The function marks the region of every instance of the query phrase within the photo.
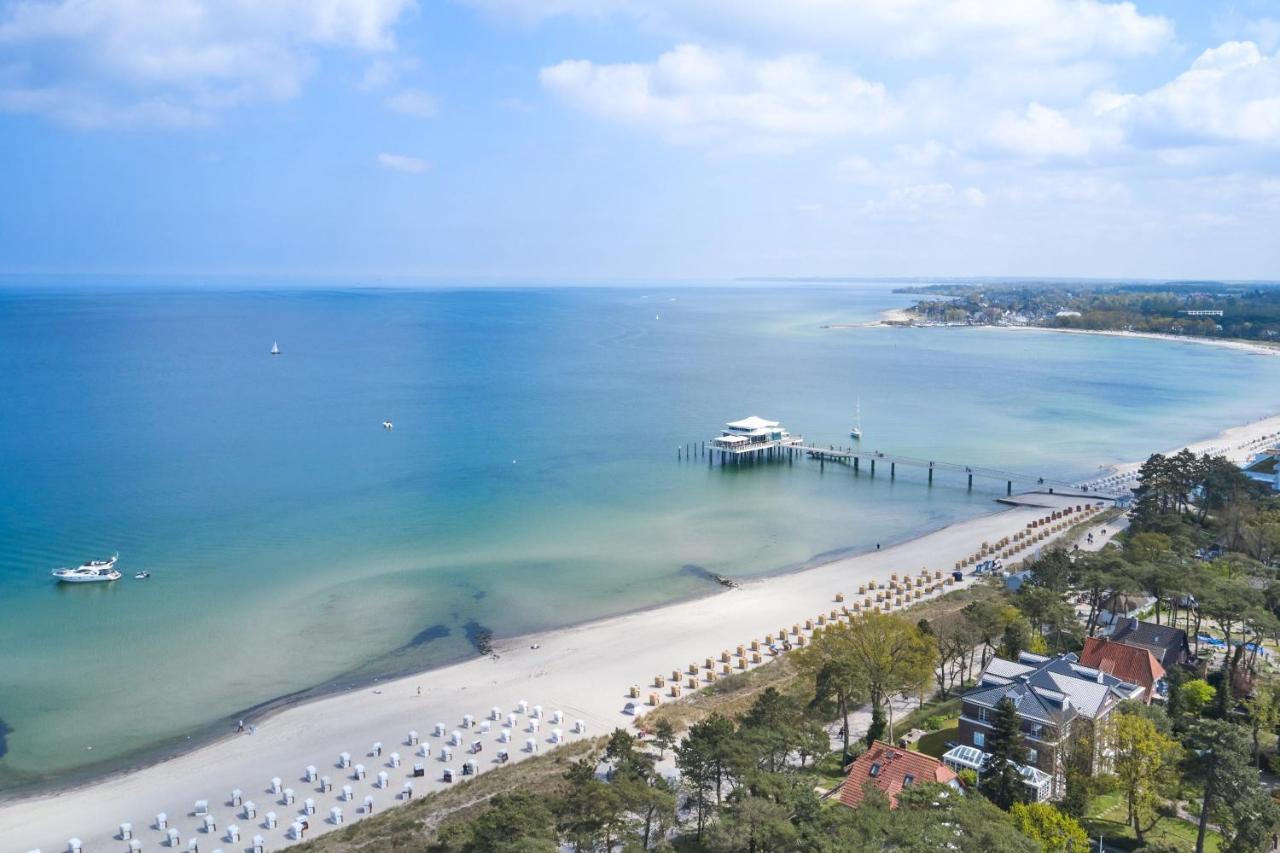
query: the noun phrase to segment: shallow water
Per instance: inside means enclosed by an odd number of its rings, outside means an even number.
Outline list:
[[[823,443],[846,443],[855,396],[861,396],[866,448],[1070,478],[1273,412],[1280,362],[1228,350],[1155,341],[978,330],[822,329],[822,324],[864,321],[910,300],[884,286],[373,291],[141,289],[95,282],[54,290],[0,289],[0,734],[0,790],[117,762],[220,726],[253,705],[333,680],[398,672],[475,653],[467,634],[485,625],[501,638],[715,590],[700,569],[737,578],[793,568],[831,551],[874,547],[989,510],[1004,483],[965,484],[901,471],[895,481],[801,463],[732,470],[676,460],[676,445],[710,438],[725,420],[759,413]],[[58,587],[47,571],[118,550],[125,579],[108,587]]]

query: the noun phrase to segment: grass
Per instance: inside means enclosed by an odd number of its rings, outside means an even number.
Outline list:
[[[1123,797],[1119,792],[1097,796],[1093,801],[1088,814],[1081,822],[1092,839],[1102,837],[1107,848],[1126,851],[1139,849],[1134,831],[1126,822],[1127,808]],[[1185,820],[1167,817],[1161,819],[1152,829],[1145,833],[1145,840],[1149,843],[1158,842],[1188,850],[1193,850],[1197,832],[1197,825]],[[1221,837],[1211,830],[1206,833],[1206,851],[1218,853],[1221,846]]]
[[[918,740],[912,747],[915,751],[938,758],[948,751],[947,742],[958,742],[959,733],[958,724],[958,716],[947,720],[943,727],[936,731],[927,733]]]

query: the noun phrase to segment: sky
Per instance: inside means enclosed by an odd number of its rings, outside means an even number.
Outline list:
[[[0,271],[9,273],[222,274],[476,281],[716,280],[741,276],[960,277],[999,276],[1280,279],[1280,0],[523,0],[0,0]]]

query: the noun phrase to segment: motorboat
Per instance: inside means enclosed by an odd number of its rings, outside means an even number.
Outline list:
[[[151,573],[148,571],[140,571],[135,573],[134,578],[139,580],[148,579],[151,577]]]
[[[56,569],[51,573],[54,578],[63,583],[77,583],[108,582],[120,579],[123,575],[114,567],[118,559],[118,554],[114,554],[111,558],[104,560],[91,560],[77,567]]]

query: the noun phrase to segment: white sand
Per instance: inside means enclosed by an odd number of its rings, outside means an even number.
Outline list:
[[[317,800],[312,834],[335,828],[326,820],[330,806],[341,805],[346,821],[355,820],[366,795],[373,794],[378,811],[393,804],[415,761],[425,762],[428,778],[415,780],[415,795],[443,786],[439,776],[446,765],[461,770],[465,746],[447,764],[436,757],[446,738],[430,736],[435,723],[444,722],[447,732],[460,728],[463,713],[485,719],[491,706],[500,706],[504,718],[522,700],[564,713],[567,739],[576,718],[586,720],[588,736],[635,723],[622,712],[628,687],[635,684],[648,696],[654,676],[685,667],[836,607],[833,594],[842,590],[852,605],[859,583],[887,579],[891,572],[916,574],[923,567],[946,572],[984,542],[1014,534],[1046,510],[1034,507],[1016,507],[964,522],[880,551],[844,558],[798,573],[763,579],[701,599],[500,643],[497,659],[476,659],[388,683],[295,706],[257,723],[255,735],[231,736],[177,758],[60,793],[9,801],[0,806],[0,851],[65,851],[68,838],[79,837],[89,851],[126,849],[117,836],[120,821],[130,821],[146,849],[156,849],[165,835],[151,826],[161,810],[181,832],[183,851],[189,838],[199,837],[201,849],[245,850],[256,833],[265,836],[267,850],[288,846],[287,830],[308,796]],[[1279,416],[1228,431],[1192,449],[1225,449],[1238,457],[1280,433]],[[488,734],[463,730],[463,743],[482,739],[481,773],[494,767],[500,723]],[[198,833],[193,803],[206,798],[219,821],[217,833]],[[334,765],[343,750],[368,767],[368,779],[356,782]],[[226,804],[236,787],[258,805],[258,818],[249,820]],[[322,794],[301,778],[307,764],[332,777],[335,791]],[[521,714],[512,735],[511,760],[523,757],[529,719]],[[275,775],[297,792],[297,803],[287,806],[266,791]],[[415,728],[433,754],[430,759],[417,758],[404,739]],[[1084,501],[1036,494],[1030,498],[1048,507]],[[226,842],[225,829],[231,822],[240,825],[241,842]],[[280,826],[267,830],[261,823],[268,809],[280,815]],[[553,724],[545,719],[536,739],[545,750]],[[384,768],[390,777],[390,790],[375,789],[376,773]],[[353,785],[354,802],[338,800],[343,784]],[[382,759],[368,756],[375,740],[385,744]],[[400,751],[401,767],[386,767],[390,752]]]

